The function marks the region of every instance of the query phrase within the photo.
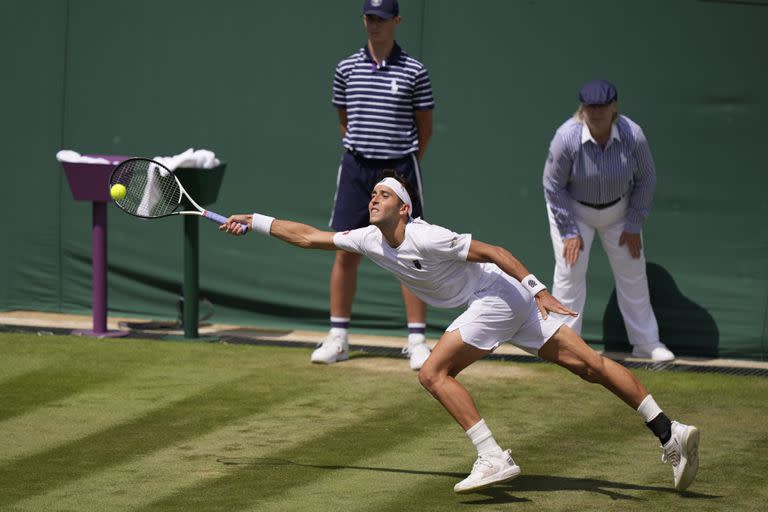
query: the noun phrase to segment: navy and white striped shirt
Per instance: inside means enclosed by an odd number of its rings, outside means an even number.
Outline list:
[[[625,232],[639,233],[652,205],[656,179],[655,165],[645,136],[640,126],[621,114],[612,126],[610,138],[605,148],[601,148],[594,140],[586,124],[573,118],[568,120],[557,130],[551,143],[544,169],[543,182],[546,201],[553,213],[560,235],[564,238],[576,237],[579,233],[571,207],[571,200],[595,204],[607,204],[629,194],[629,202],[625,218]]]
[[[418,151],[418,134],[414,119],[414,111],[434,109],[434,103],[430,80],[426,68],[395,44],[388,58],[377,65],[366,46],[340,62],[336,68],[333,86],[333,105],[347,110],[347,129],[343,141],[344,147],[355,151],[367,158],[394,159]]]

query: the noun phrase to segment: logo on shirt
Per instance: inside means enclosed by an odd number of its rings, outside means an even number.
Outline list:
[[[422,268],[422,266],[419,260],[413,260],[413,263],[416,269],[421,270]]]
[[[347,231],[342,232],[342,235],[348,235],[350,232],[350,230],[345,230]]]
[[[451,241],[449,248],[453,248],[457,245],[458,241],[458,237],[454,237]]]
[[[397,82],[397,80],[393,78],[391,82],[391,91],[392,95],[398,94],[397,93],[399,89]]]

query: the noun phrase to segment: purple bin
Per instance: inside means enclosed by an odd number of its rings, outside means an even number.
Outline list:
[[[74,199],[80,201],[92,201],[92,302],[93,328],[89,330],[83,330],[73,331],[73,334],[85,335],[99,337],[118,337],[127,335],[129,331],[108,331],[107,326],[107,221],[106,204],[112,201],[109,192],[109,178],[112,171],[117,164],[131,157],[123,156],[87,154],[82,156],[107,159],[110,164],[80,163],[60,162],[65,171],[68,183]]]

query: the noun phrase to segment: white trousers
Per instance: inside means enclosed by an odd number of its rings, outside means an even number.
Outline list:
[[[599,236],[610,263],[615,281],[619,309],[622,314],[630,343],[635,346],[653,345],[660,343],[657,322],[651,306],[646,271],[646,260],[642,249],[639,259],[631,258],[627,245],[619,246],[619,240],[624,228],[626,210],[629,198],[625,196],[617,204],[602,210],[591,208],[574,201],[572,207],[584,245],[575,264],[571,267],[567,266],[563,254],[563,241],[556,225],[551,209],[547,206],[550,228],[556,263],[553,281],[552,294],[567,307],[579,313],[577,317],[566,317],[565,323],[581,334],[583,312],[586,299],[586,280],[590,251],[596,232]]]

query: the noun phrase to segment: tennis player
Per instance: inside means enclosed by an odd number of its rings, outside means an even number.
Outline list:
[[[552,296],[535,276],[506,249],[471,239],[471,234],[459,234],[410,216],[413,204],[408,182],[395,176],[387,176],[375,185],[369,205],[370,226],[345,232],[324,232],[308,225],[257,214],[231,216],[220,229],[239,236],[241,223],[257,231],[303,248],[347,251],[368,256],[378,265],[389,271],[404,285],[429,305],[449,308],[463,306],[468,307],[447,329],[419,372],[419,381],[444,407],[466,432],[477,449],[478,457],[469,476],[455,485],[454,492],[466,493],[515,478],[520,474],[520,468],[511,457],[510,450],[502,450],[479,413],[470,394],[455,378],[463,369],[491,352],[503,342],[509,342],[530,353],[564,367],[587,381],[600,384],[637,411],[662,444],[662,460],[672,464],[675,490],[683,491],[694,481],[698,467],[698,429],[669,419],[639,380],[624,367],[592,350],[577,334],[560,319],[576,315]]]

